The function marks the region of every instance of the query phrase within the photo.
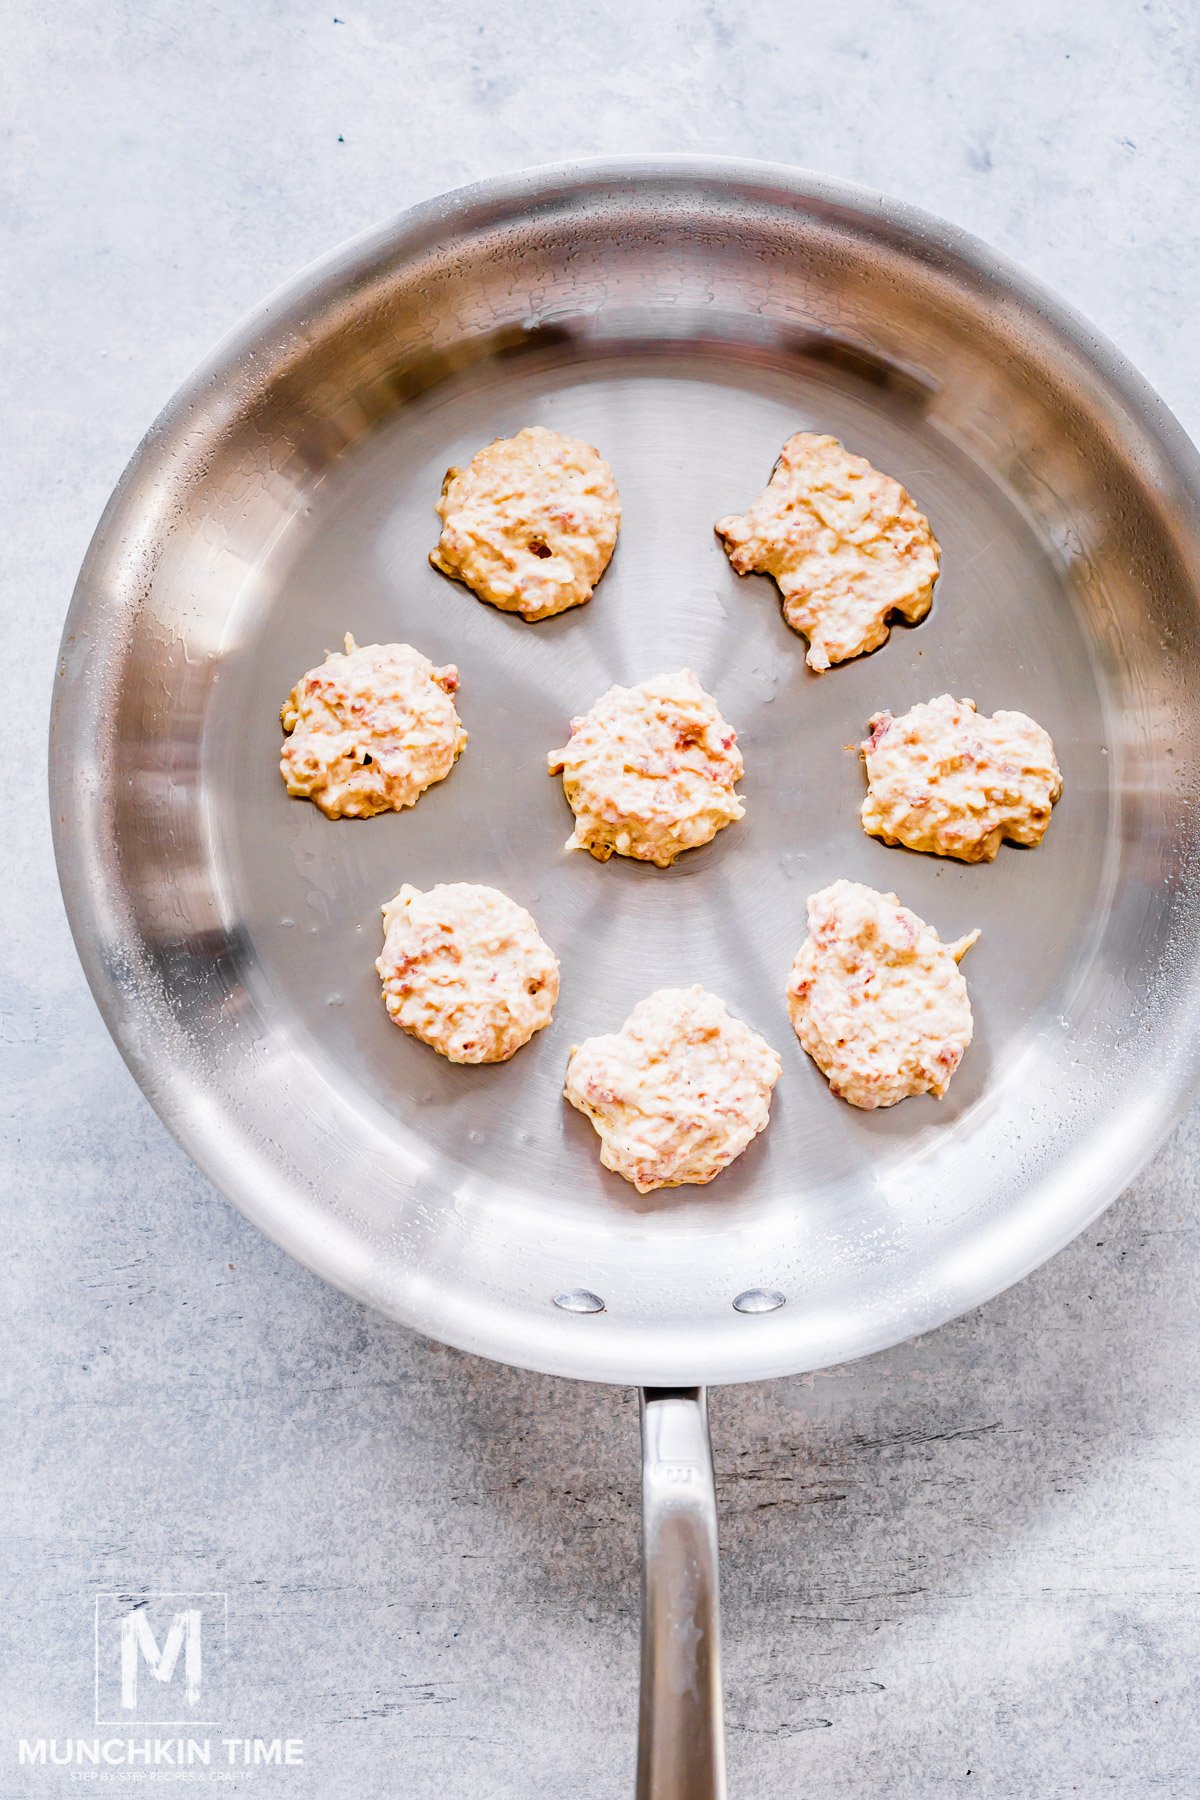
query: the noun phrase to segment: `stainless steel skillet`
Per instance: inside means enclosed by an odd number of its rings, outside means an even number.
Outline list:
[[[761,1378],[853,1358],[938,1324],[1016,1280],[1073,1236],[1117,1193],[1169,1126],[1197,1075],[1200,933],[1193,800],[1200,788],[1200,468],[1161,402],[1087,325],[976,241],[910,208],[820,178],[766,165],[674,159],[539,169],[430,202],[337,252],[263,307],[173,399],[133,459],[97,531],[66,624],[53,720],[52,801],[62,883],[82,960],[113,1033],[145,1093],[203,1169],[250,1218],[312,1268],[397,1320],[462,1348],[552,1373],[644,1386],[647,1530],[641,1793],[659,1798],[721,1792],[715,1515],[700,1384]],[[827,429],[904,481],[933,522],[945,556],[933,615],[860,662],[814,678],[767,582],[732,575],[711,523],[758,492],[786,434]],[[863,1115],[835,1102],[791,1039],[781,995],[810,890],[842,874],[893,890],[946,935],[984,928],[967,966],[977,1038],[946,1099]],[[785,1053],[770,1130],[711,1189],[638,1197],[599,1168],[589,1128],[559,1098],[568,1045],[616,1022],[651,988],[700,980]],[[740,730],[748,817],[670,872],[563,855],[570,820],[543,755],[603,687],[687,663]],[[590,607],[532,628],[495,612],[427,567],[442,472],[488,439],[540,421],[596,442],[615,468],[625,507],[617,557]],[[947,691],[1034,714],[1054,735],[1067,786],[1044,847],[974,870],[882,847],[857,828],[862,772],[851,749],[871,713]],[[469,753],[410,815],[334,825],[285,795],[276,771],[279,700],[347,629],[361,641],[403,639],[460,668]],[[403,881],[488,880],[532,908],[563,964],[556,1022],[507,1066],[454,1070],[392,1028],[377,997],[378,907]]]

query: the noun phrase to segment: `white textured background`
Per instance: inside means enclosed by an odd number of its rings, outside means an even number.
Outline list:
[[[630,1793],[636,1673],[636,1411],[631,1395],[573,1387],[476,1363],[389,1328],[285,1261],[197,1177],[139,1098],[87,997],[60,911],[44,815],[44,743],[54,651],[75,573],[104,500],[144,428],[192,364],[262,294],[340,239],[418,199],[493,171],[584,153],[696,149],[791,160],[901,194],[990,238],[1087,311],[1156,383],[1193,433],[1200,429],[1196,172],[1200,162],[1200,14],[1194,6],[1110,0],[881,3],[497,0],[490,6],[247,0],[8,0],[0,56],[0,544],[5,902],[0,979],[4,1179],[0,1799],[69,1790],[68,1772],[18,1770],[15,1738],[84,1732],[91,1722],[91,1594],[104,1588],[229,1590],[235,1675],[228,1732],[305,1737],[306,1770],[223,1787],[334,1800],[545,1800]],[[731,1775],[735,1797],[1200,1795],[1197,1115],[1097,1228],[1013,1293],[922,1342],[820,1377],[716,1394],[713,1409],[721,1494]]]

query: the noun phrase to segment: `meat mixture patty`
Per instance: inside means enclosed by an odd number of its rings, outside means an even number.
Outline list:
[[[286,739],[281,752],[280,770],[289,794],[310,799],[330,818],[364,817],[412,806],[427,787],[446,777],[468,740],[451,697],[458,688],[458,671],[452,664],[438,668],[409,644],[359,645],[347,634],[344,653],[334,653],[298,681],[280,712]]]
[[[841,879],[808,898],[809,935],[796,956],[787,989],[788,1010],[801,1045],[827,1077],[832,1091],[859,1108],[875,1109],[927,1091],[941,1098],[972,1037],[972,1015],[966,985],[957,964],[979,935],[976,930],[952,944],[943,944],[934,930],[890,894]]]
[[[1001,711],[990,717],[977,712],[974,701],[944,694],[897,717],[882,711],[870,719],[870,737],[861,745],[869,786],[860,814],[865,832],[891,844],[974,862],[994,860],[1003,839],[1028,847],[1041,843],[1063,785],[1050,736],[1023,712]]]
[[[701,987],[659,990],[638,1004],[617,1033],[590,1038],[573,1050],[566,1073],[565,1098],[590,1118],[601,1141],[601,1163],[645,1193],[661,1187],[707,1183],[738,1156],[767,1124],[771,1094],[782,1068],[780,1056],[757,1033],[729,1013],[722,1001]]]
[[[549,773],[562,773],[565,792],[577,821],[567,849],[585,849],[602,862],[617,854],[667,867],[683,851],[710,842],[721,828],[744,815],[744,807],[734,788],[745,772],[735,733],[690,670],[656,676],[630,688],[615,686],[599,698],[588,713],[572,721],[570,743],[548,756]]]
[[[375,965],[382,982],[384,1002],[394,1023],[456,1063],[492,1063],[507,1060],[551,1020],[559,988],[559,966],[528,911],[492,887],[467,883],[439,884],[424,892],[406,884],[383,908],[385,946]]]
[[[448,470],[437,509],[444,527],[430,560],[437,569],[469,586],[481,599],[533,622],[588,601],[614,550],[620,522],[620,500],[610,467],[593,447],[542,427],[529,427],[509,439],[500,439],[479,450],[465,470]]]
[[[874,649],[886,640],[893,614],[915,623],[928,613],[939,566],[939,547],[928,523],[902,486],[829,436],[798,432],[785,443],[768,486],[744,515],[725,516],[715,525],[737,573],[761,572],[772,576],[780,588],[787,623],[808,638],[807,664],[818,671]]]

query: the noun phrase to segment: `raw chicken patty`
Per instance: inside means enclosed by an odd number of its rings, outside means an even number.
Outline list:
[[[499,439],[479,450],[465,470],[449,469],[437,507],[444,528],[429,560],[442,572],[467,584],[482,600],[534,622],[588,601],[613,553],[620,524],[620,500],[610,467],[592,446],[542,427],[529,427],[509,439]]]
[[[898,902],[898,896],[842,879],[808,898],[809,935],[796,956],[787,989],[788,1011],[801,1045],[827,1077],[832,1091],[859,1108],[875,1109],[927,1091],[941,1098],[972,1038],[973,1022],[967,987],[957,964],[980,935],[976,930],[954,943],[943,944],[935,930]]]
[[[559,988],[559,965],[527,910],[493,887],[466,883],[439,884],[424,892],[406,884],[383,908],[385,946],[376,964],[386,1006],[393,1022],[457,1064],[493,1063],[507,1060],[551,1020]]]
[[[882,711],[870,720],[870,737],[861,745],[869,786],[860,814],[864,830],[887,843],[974,862],[994,860],[1003,839],[1028,847],[1040,844],[1063,786],[1051,739],[1041,726],[1021,712],[1000,711],[991,716],[977,713],[974,701],[944,694],[897,717]]]
[[[721,1000],[698,985],[687,989],[661,989],[638,1004],[617,1033],[590,1038],[572,1051],[564,1090],[567,1101],[590,1118],[601,1141],[601,1163],[645,1193],[661,1187],[707,1183],[732,1162],[767,1125],[771,1095],[783,1067],[779,1056],[756,1032],[730,1014]]]
[[[614,686],[598,699],[588,713],[572,721],[570,743],[548,756],[549,773],[562,773],[565,793],[577,821],[567,849],[584,849],[601,862],[616,854],[666,867],[684,850],[709,843],[721,828],[745,815],[735,787],[745,771],[735,732],[722,717],[715,701],[688,669],[673,674],[656,676],[630,688]]]
[[[798,432],[786,441],[767,487],[744,515],[725,516],[715,525],[737,573],[761,572],[773,576],[780,590],[786,622],[809,639],[806,662],[817,671],[875,649],[887,639],[893,614],[915,624],[928,612],[939,567],[939,548],[929,524],[901,485],[829,436]]]
[[[451,697],[458,689],[458,671],[452,664],[438,668],[409,644],[358,645],[347,633],[344,653],[334,653],[298,681],[280,712],[286,737],[279,768],[289,794],[310,799],[330,818],[365,817],[412,806],[426,788],[446,777],[468,740]]]

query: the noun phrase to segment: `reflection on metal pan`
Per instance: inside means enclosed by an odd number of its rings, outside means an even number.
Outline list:
[[[174,399],[137,454],[97,532],[68,619],[55,711],[52,792],[63,886],[83,959],[115,1036],[164,1119],[233,1202],[303,1261],[397,1319],[462,1347],[552,1372],[620,1382],[732,1381],[829,1364],[931,1327],[1017,1278],[1083,1227],[1124,1183],[1172,1120],[1196,1074],[1200,965],[1193,799],[1200,789],[1200,495],[1194,451],[1144,383],[1068,311],[974,241],[904,207],[784,169],[672,160],[535,171],[431,203],[338,252],[260,309]],[[868,658],[814,678],[766,580],[733,576],[711,524],[761,490],[784,437],[797,428],[832,432],[908,486],[944,546],[933,614]],[[868,1116],[836,1102],[791,1037],[782,993],[809,891],[842,874],[894,890],[947,937],[983,927],[968,967],[977,1038],[948,1095]],[[651,987],[699,980],[776,1045],[786,1060],[769,1131],[709,1189],[638,1196],[600,1169],[590,1128],[560,1101],[568,1046],[617,1023]],[[571,821],[543,758],[601,689],[687,663],[740,731],[747,818],[668,871],[562,854]],[[625,521],[615,559],[590,606],[532,628],[485,606],[428,567],[441,476],[483,442],[532,422],[554,426],[598,444],[620,483]],[[1043,848],[975,869],[885,848],[858,829],[863,773],[852,750],[870,716],[944,691],[1030,712],[1053,734],[1067,784]],[[410,814],[335,825],[283,793],[277,708],[294,680],[349,630],[361,641],[403,639],[460,668],[467,756]],[[452,1069],[390,1026],[376,988],[380,904],[403,882],[490,881],[532,909],[563,965],[556,1022],[503,1067]],[[767,1311],[734,1307],[751,1290],[784,1298]],[[603,1303],[584,1312],[554,1302],[581,1291]]]

